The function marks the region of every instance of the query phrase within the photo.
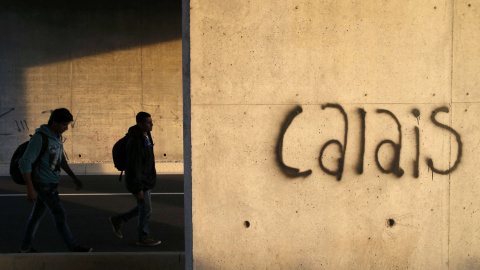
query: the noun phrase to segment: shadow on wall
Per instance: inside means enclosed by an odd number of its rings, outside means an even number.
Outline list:
[[[171,25],[181,25],[181,1],[175,0],[154,1],[150,0],[126,1],[127,0],[111,1],[102,0],[72,1],[49,0],[45,1],[23,1],[9,0],[0,7],[0,19],[2,40],[0,54],[2,61],[0,77],[12,72],[12,68],[23,68],[92,55],[106,52],[162,42],[181,38],[181,31]]]
[[[68,66],[71,60],[139,47],[177,40],[181,40],[181,0],[164,0],[160,1],[148,0],[127,1],[123,0],[112,1],[104,0],[69,1],[51,0],[42,1],[26,0],[5,0],[0,5],[0,90],[0,136],[5,138],[0,144],[0,148],[8,150],[0,154],[0,163],[8,163],[14,149],[8,145],[17,145],[28,138],[27,134],[32,134],[39,124],[43,124],[53,106],[72,108],[74,101],[68,99],[64,90],[71,88],[70,81],[71,72]],[[126,66],[117,67],[107,66],[112,69],[123,68],[122,74],[129,74],[130,70]],[[29,75],[29,80],[25,81],[25,75],[33,66],[38,72]],[[97,59],[96,68],[111,64],[101,62],[105,59]],[[99,101],[96,97],[91,100],[83,100],[84,103],[95,103]],[[27,93],[27,89],[35,89],[35,94]],[[77,111],[72,111],[74,118],[78,115]],[[54,63],[66,63],[59,65],[48,65]],[[143,85],[142,81],[135,81],[139,85]],[[103,84],[111,84],[113,79]],[[128,117],[132,119],[130,109]],[[125,81],[132,81],[128,77]],[[96,73],[95,69],[89,72]]]

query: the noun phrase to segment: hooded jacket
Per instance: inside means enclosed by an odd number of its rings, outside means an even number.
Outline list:
[[[148,141],[143,135],[141,129],[136,125],[129,128],[128,133],[129,138],[127,144],[127,162],[125,171],[126,179],[126,187],[131,193],[136,194],[142,190],[145,191],[153,188],[156,183],[156,177],[155,160],[153,148],[153,141],[150,132],[148,132]]]
[[[36,129],[36,133],[31,138],[27,148],[22,158],[19,159],[19,166],[22,174],[28,173],[32,173],[32,182],[53,183],[59,183],[60,167],[66,163],[67,163],[63,151],[63,142],[61,134],[55,135],[48,127],[48,125],[41,125],[40,128]],[[49,141],[47,149],[43,155],[39,159],[37,166],[36,165],[33,172],[32,169],[32,165],[40,153],[42,145],[42,136],[37,132],[41,132],[47,135]]]

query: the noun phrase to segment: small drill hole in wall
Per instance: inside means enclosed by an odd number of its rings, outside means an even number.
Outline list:
[[[166,154],[164,152],[164,157],[166,157]]]
[[[250,226],[250,222],[249,221],[245,221],[244,224],[245,228],[249,228]]]
[[[388,218],[387,223],[389,227],[393,227],[395,224],[395,223],[394,219],[389,219]]]
[[[79,157],[81,158],[82,157],[80,153]]]

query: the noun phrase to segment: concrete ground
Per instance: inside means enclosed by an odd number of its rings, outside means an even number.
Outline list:
[[[184,260],[183,175],[158,175],[157,185],[152,194],[152,203],[153,211],[150,223],[150,229],[153,237],[162,240],[161,245],[154,247],[142,247],[136,245],[136,220],[131,220],[121,228],[125,238],[119,239],[113,233],[108,218],[114,214],[126,211],[135,206],[135,198],[125,190],[123,179],[120,183],[117,176],[78,176],[84,183],[84,189],[76,192],[69,176],[62,176],[62,182],[59,188],[61,199],[67,214],[67,221],[73,233],[80,245],[93,248],[95,252],[86,256],[68,253],[55,228],[51,217],[48,213],[40,224],[33,246],[42,253],[33,255],[17,254],[18,245],[32,206],[27,200],[25,194],[25,186],[16,185],[9,177],[0,177],[0,249],[0,269],[31,269],[21,267],[20,261],[24,264],[32,263],[37,266],[41,262],[55,262],[72,267],[76,265],[82,269],[97,269],[93,265],[99,266],[106,264],[112,266],[119,264],[126,267],[131,263],[140,266],[146,259],[151,267],[163,265],[162,268],[183,269]],[[57,269],[58,264],[47,263],[42,269]],[[79,261],[90,266],[80,267]],[[150,269],[145,265],[138,269]],[[17,268],[8,268],[7,265],[13,266]],[[164,262],[171,266],[166,267]]]

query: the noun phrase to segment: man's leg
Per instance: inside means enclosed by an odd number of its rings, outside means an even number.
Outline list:
[[[139,239],[137,242],[138,245],[145,245],[152,246],[160,244],[161,242],[151,238],[150,233],[148,226],[152,211],[151,202],[151,190],[146,190],[148,191],[144,191],[144,200],[138,200],[139,213],[138,220],[138,235]]]
[[[151,215],[152,210],[151,207],[151,192],[152,191],[148,190],[143,192],[144,196],[143,200],[138,200],[138,207],[139,211],[138,222],[138,233],[139,239],[150,235],[150,230],[149,232],[148,226]]]
[[[58,184],[42,184],[38,186],[43,190],[39,192],[43,198],[46,205],[48,207],[53,218],[57,229],[62,239],[65,243],[70,251],[74,251],[78,246],[76,241],[71,233],[71,232],[66,221],[66,215],[63,207],[60,200],[57,189]]]
[[[136,206],[127,212],[120,214],[116,216],[115,217],[123,223],[124,223],[131,219],[132,218],[137,217],[139,214],[139,207],[138,205]]]
[[[122,223],[126,222],[130,219],[139,215],[139,209],[138,205],[137,205],[129,211],[125,213],[119,214],[115,216],[111,216],[110,218],[110,222],[112,226],[112,228],[116,236],[123,239],[123,235],[121,231]]]
[[[19,250],[19,252],[30,252],[32,249],[32,242],[34,238],[40,222],[44,216],[46,211],[46,207],[43,200],[40,195],[39,197],[37,191],[37,200],[34,204],[28,221],[26,226]]]

